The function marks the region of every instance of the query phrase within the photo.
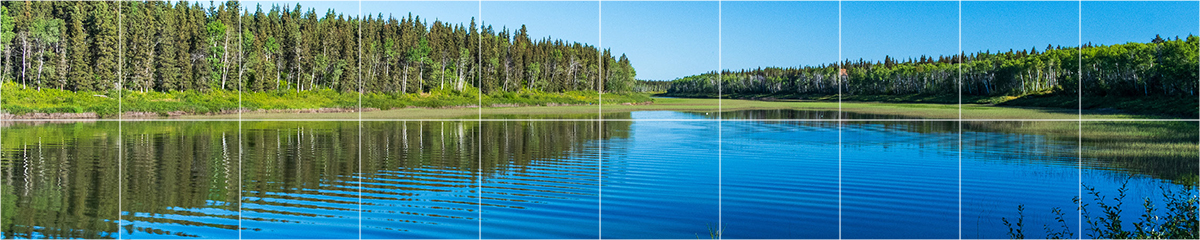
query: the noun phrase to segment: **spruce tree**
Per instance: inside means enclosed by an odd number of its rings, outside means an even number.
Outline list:
[[[95,83],[90,62],[91,56],[91,49],[87,31],[84,22],[87,17],[86,2],[76,2],[71,15],[71,24],[67,27],[69,28],[70,48],[68,52],[71,60],[69,68],[70,72],[68,78],[68,89],[78,90],[94,90]]]
[[[93,73],[96,80],[90,88],[99,91],[115,90],[117,79],[116,73],[117,69],[118,45],[117,40],[118,34],[116,14],[114,14],[113,7],[107,2],[94,2],[93,8],[91,12],[92,40],[93,45],[92,52],[94,64]]]

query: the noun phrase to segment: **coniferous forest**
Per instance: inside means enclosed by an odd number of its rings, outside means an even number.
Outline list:
[[[4,1],[0,44],[3,60],[0,76],[4,81],[19,83],[21,88],[103,92],[121,89],[136,92],[207,91],[222,90],[252,92],[330,90],[356,93],[360,88],[367,93],[423,93],[442,90],[491,93],[526,90],[542,92],[591,91],[630,91],[634,81],[634,71],[628,59],[590,45],[558,39],[532,38],[523,25],[518,29],[496,28],[471,21],[467,25],[427,20],[414,15],[400,16],[379,15],[358,17],[332,11],[321,12],[301,6],[243,6],[236,0],[203,5],[195,2],[129,1],[122,2],[84,1]]]
[[[879,95],[958,95],[960,87],[958,82],[961,64],[961,93],[966,96],[1021,96],[1037,94],[1067,94],[1073,97],[1082,91],[1083,96],[1127,97],[1187,98],[1194,104],[1198,88],[1198,40],[1196,36],[1172,39],[1155,36],[1150,42],[1097,46],[1085,43],[1082,49],[1074,47],[1048,46],[1044,48],[1002,52],[989,51],[951,56],[923,56],[913,59],[898,59],[886,57],[880,61],[867,60],[845,61],[839,64],[782,68],[764,68],[721,72],[721,93],[735,96],[744,95],[831,95],[839,93],[839,85],[844,85],[840,92],[847,97]],[[718,90],[716,72],[714,72],[686,77],[673,81],[667,90],[669,94],[687,96],[715,95]]]

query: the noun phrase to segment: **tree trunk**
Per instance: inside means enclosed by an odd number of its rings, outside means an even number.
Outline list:
[[[61,43],[54,48],[59,49],[60,54],[59,75],[59,79],[60,83],[59,90],[63,90],[67,84],[67,80],[68,74],[67,66],[66,53],[65,49],[61,49]]]
[[[507,92],[508,90],[510,70],[511,64],[511,60],[507,60],[505,66],[505,77],[503,89]]]
[[[40,46],[37,55],[38,61],[36,87],[34,88],[38,91],[40,91],[41,87],[42,74],[44,63],[44,46]],[[43,44],[39,44],[37,45],[41,45]]]
[[[12,68],[10,61],[4,61],[3,66],[3,75],[0,75],[1,76],[7,76],[11,73],[9,73]],[[11,47],[6,47],[4,50],[4,60],[8,60],[11,59]]]
[[[155,44],[147,46],[149,52],[149,56],[147,59],[147,63],[145,66],[143,75],[147,77],[146,84],[143,84],[142,93],[149,91],[151,84],[153,81],[153,71],[155,66],[154,61],[156,53]]]
[[[406,91],[407,83],[407,78],[408,74],[409,64],[408,62],[405,63],[404,72],[402,77],[402,81],[401,85],[402,89],[401,93],[407,94],[407,89]]]
[[[228,72],[228,49],[229,31],[227,30],[225,34],[224,41],[222,48],[223,49],[222,60],[222,72],[221,83],[220,87],[225,90]]]
[[[445,55],[443,52],[442,56],[441,65],[441,69],[439,73],[440,77],[439,78],[439,87],[440,89],[444,89],[444,85],[445,67]]]
[[[424,79],[423,77],[424,61],[422,61],[420,65],[419,74],[419,79],[418,94],[422,94],[423,92],[423,83]]]
[[[28,60],[29,51],[28,36],[22,36],[22,43],[23,47],[22,50],[22,68],[21,72],[22,84],[22,89],[25,89],[25,85],[27,85],[27,79],[28,63],[27,58]]]

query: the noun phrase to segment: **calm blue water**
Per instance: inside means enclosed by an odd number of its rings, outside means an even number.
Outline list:
[[[1018,205],[1023,206],[1027,237],[1045,237],[1044,225],[1079,235],[1075,202],[1081,182],[1113,197],[1122,183],[1128,186],[1126,221],[1137,221],[1142,197],[1158,197],[1162,189],[1182,189],[1163,175],[1198,172],[1194,164],[1167,165],[1178,172],[1084,158],[1080,168],[1078,141],[1042,135],[1013,133],[1013,129],[1072,129],[1076,122],[1020,122],[964,123],[960,144],[959,122],[845,122],[813,121],[747,121],[741,120],[713,121],[715,114],[668,112],[637,112],[605,119],[628,118],[634,121],[495,121],[325,122],[246,122],[240,129],[235,122],[128,122],[118,131],[112,122],[22,125],[3,128],[3,237],[150,238],[625,238],[709,238],[709,232],[723,229],[725,238],[1008,238],[1008,229],[1000,219],[1016,219]],[[1052,207],[1064,211],[1063,223],[1055,221]],[[692,119],[688,121],[662,121],[649,119]],[[1087,151],[1100,151],[1098,146],[1084,146]],[[114,152],[120,145],[123,160]]]

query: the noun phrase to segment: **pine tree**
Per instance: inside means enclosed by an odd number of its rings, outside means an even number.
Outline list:
[[[93,46],[92,52],[94,67],[94,77],[97,81],[93,83],[91,89],[100,91],[115,90],[117,86],[117,78],[116,74],[117,68],[118,47],[117,38],[117,21],[113,7],[106,2],[94,2],[91,14],[91,32]]]
[[[95,82],[92,73],[90,61],[91,57],[90,50],[91,48],[88,39],[88,34],[85,28],[84,20],[87,16],[86,6],[84,2],[76,2],[71,17],[71,24],[69,25],[70,51],[67,52],[71,55],[70,71],[68,79],[68,89],[77,90],[94,90]]]

